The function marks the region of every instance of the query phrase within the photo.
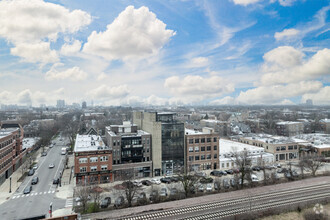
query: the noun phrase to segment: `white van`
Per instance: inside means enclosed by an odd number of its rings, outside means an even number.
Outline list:
[[[251,177],[252,182],[258,182],[259,181],[258,177],[254,174],[252,174]]]

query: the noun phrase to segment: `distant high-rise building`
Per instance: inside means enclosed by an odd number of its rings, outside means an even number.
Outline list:
[[[306,101],[306,105],[309,106],[313,106],[313,102],[312,99],[307,99]]]
[[[82,109],[87,108],[87,104],[86,101],[83,101],[82,104],[82,108],[84,108]]]
[[[57,108],[64,108],[65,106],[65,100],[57,100]]]

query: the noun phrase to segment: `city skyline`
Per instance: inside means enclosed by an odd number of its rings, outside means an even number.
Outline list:
[[[14,104],[40,106],[40,104],[55,105],[57,100],[63,100],[67,103],[81,103],[85,100],[93,100],[95,105],[162,105],[166,103],[215,105],[232,104],[299,104],[311,99],[315,105],[330,105],[330,88],[329,84],[330,64],[329,35],[329,0],[237,0],[211,1],[124,1],[59,1],[23,0],[21,1],[0,1],[0,34],[0,104]]]

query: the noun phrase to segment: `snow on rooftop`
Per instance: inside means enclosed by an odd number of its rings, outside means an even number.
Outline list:
[[[104,143],[101,137],[97,135],[79,135],[79,133],[76,137],[74,152],[94,151],[109,149]]]
[[[302,122],[286,121],[281,121],[283,122],[278,122],[275,124],[280,125],[287,125],[292,124],[290,125],[295,124],[301,124]]]
[[[195,130],[189,129],[185,129],[185,134],[189,135],[204,134],[203,132]]]
[[[25,149],[31,148],[36,144],[39,139],[40,141],[40,138],[39,137],[36,137],[32,138],[24,138],[23,140],[23,144],[22,148]]]
[[[224,139],[220,139],[219,142],[220,155],[221,154],[223,154],[230,153],[234,151],[239,151],[237,152],[244,151],[245,149],[248,150],[249,152],[253,151],[257,152],[258,151],[264,151],[264,148],[242,143],[234,141]]]
[[[0,129],[0,137],[8,136],[10,134],[14,131],[18,130],[18,128],[4,128]]]

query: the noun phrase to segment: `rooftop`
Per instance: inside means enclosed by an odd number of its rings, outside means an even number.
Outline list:
[[[257,134],[251,133],[247,135],[249,136],[243,136],[244,139],[260,141],[261,142],[273,144],[281,144],[298,143],[306,143],[306,140],[301,139],[297,138],[281,136],[275,136],[267,134]]]
[[[230,153],[235,151],[239,151],[238,152],[246,150],[250,152],[264,152],[264,148],[242,143],[234,141],[224,139],[220,138],[219,142],[220,150],[220,154]]]
[[[9,135],[13,132],[19,129],[17,128],[3,128],[1,129],[0,130],[0,137],[4,137]]]
[[[293,121],[281,121],[283,122],[278,122],[275,124],[280,125],[289,125],[300,124],[303,122]]]
[[[74,152],[96,151],[99,150],[109,150],[110,148],[105,145],[101,137],[96,135],[81,135],[77,134],[75,143]]]

